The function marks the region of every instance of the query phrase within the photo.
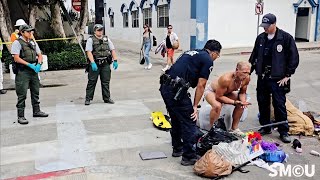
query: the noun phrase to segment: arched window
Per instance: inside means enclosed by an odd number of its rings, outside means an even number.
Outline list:
[[[129,10],[131,11],[132,23],[132,27],[134,28],[138,28],[139,26],[139,7],[135,0],[132,0],[129,6]]]
[[[114,27],[114,12],[112,8],[111,7],[108,9],[108,13],[110,21],[110,27]]]
[[[140,7],[142,9],[143,17],[143,24],[147,24],[150,27],[152,27],[152,5],[151,0],[141,0]]]
[[[126,4],[123,3],[121,6],[120,10],[123,16],[123,26],[124,28],[128,27],[129,22],[128,19],[128,12],[129,10]]]
[[[159,0],[154,0],[154,4],[156,7],[157,13],[158,27],[167,27],[169,24],[169,7],[171,0],[161,0],[159,3]]]

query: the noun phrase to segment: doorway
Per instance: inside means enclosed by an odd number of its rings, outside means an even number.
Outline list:
[[[310,32],[310,16],[311,18],[310,14],[311,8],[298,8],[298,10],[296,20],[296,26],[295,37],[296,41],[309,42]]]

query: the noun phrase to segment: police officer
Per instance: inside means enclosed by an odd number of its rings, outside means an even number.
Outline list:
[[[299,54],[294,40],[292,36],[286,32],[276,27],[276,16],[269,13],[263,17],[260,27],[264,28],[265,32],[261,33],[256,39],[254,48],[249,61],[253,66],[252,72],[254,69],[258,75],[257,86],[257,99],[259,107],[260,116],[259,120],[261,125],[265,125],[270,124],[270,94],[272,94],[272,99],[275,115],[275,120],[278,122],[287,120],[287,113],[285,104],[286,100],[286,96],[285,95],[290,86],[290,77],[294,74],[299,62]],[[291,140],[288,134],[289,128],[288,123],[286,123],[278,126],[278,131],[280,134],[280,139],[285,143],[290,143]],[[262,135],[271,134],[271,127],[258,129]]]
[[[39,93],[39,89],[40,85],[38,75],[40,71],[42,63],[42,55],[38,45],[35,41],[32,40],[32,32],[35,29],[28,25],[22,25],[19,29],[21,36],[16,40],[12,43],[11,53],[14,57],[16,65],[15,72],[16,70],[15,85],[16,93],[18,97],[18,102],[16,106],[18,113],[18,123],[23,124],[29,124],[24,115],[25,102],[27,95],[27,91],[29,87],[30,89],[32,106],[33,108],[33,117],[48,117],[48,115],[40,110]]]
[[[165,104],[171,118],[172,128],[171,132],[173,152],[172,157],[178,157],[182,156],[181,164],[185,166],[194,165],[197,159],[197,157],[193,146],[196,142],[196,131],[197,109],[198,104],[204,92],[205,86],[213,67],[213,61],[218,58],[222,47],[218,41],[214,40],[208,40],[202,50],[192,50],[184,52],[177,60],[175,64],[160,77],[160,91]],[[193,105],[188,92],[187,93],[189,87],[196,88]]]
[[[88,82],[86,90],[86,94],[85,105],[90,105],[90,101],[93,99],[95,88],[99,74],[100,76],[103,99],[105,103],[114,104],[114,101],[110,97],[110,89],[109,89],[111,74],[110,64],[112,64],[115,71],[118,67],[117,58],[114,45],[108,37],[103,35],[103,26],[99,24],[95,24],[93,30],[94,28],[94,35],[88,38],[86,45],[86,50],[88,58],[90,61],[90,66],[92,66],[88,68]]]

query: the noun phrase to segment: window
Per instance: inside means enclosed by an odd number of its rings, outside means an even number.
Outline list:
[[[166,5],[162,5],[157,7],[158,17],[158,27],[167,27],[169,24],[169,7],[167,3]]]
[[[109,16],[110,20],[110,27],[114,27],[114,16],[112,15]]]
[[[128,27],[128,12],[124,12],[123,15],[123,27]]]
[[[150,8],[146,8],[144,9],[143,10],[143,22],[144,26],[146,24],[150,27],[152,27],[152,9]]]
[[[132,27],[135,28],[139,27],[139,11],[137,10],[133,11],[132,12]]]

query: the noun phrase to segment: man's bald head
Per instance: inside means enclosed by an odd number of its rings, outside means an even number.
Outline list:
[[[250,69],[251,69],[251,64],[247,61],[241,61],[237,63],[237,70]]]

